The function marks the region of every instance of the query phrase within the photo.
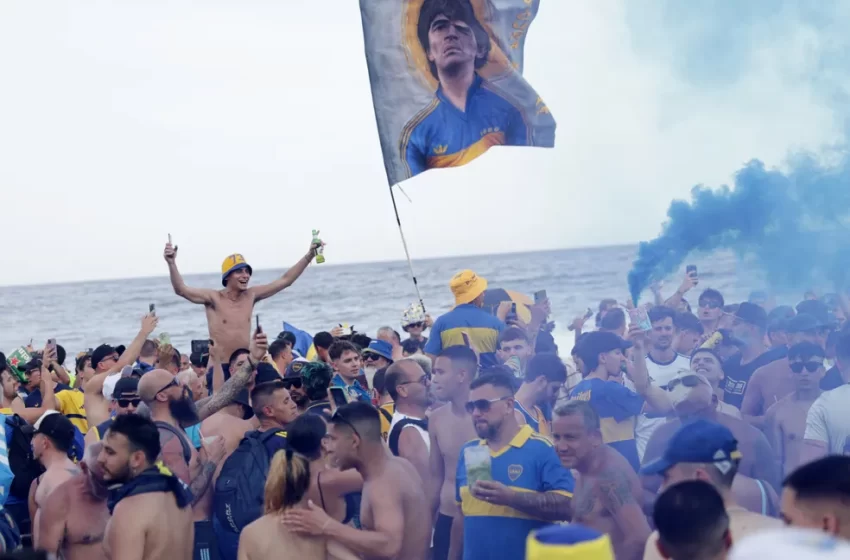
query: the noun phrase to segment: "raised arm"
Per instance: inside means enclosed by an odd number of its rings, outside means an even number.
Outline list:
[[[673,295],[664,302],[664,305],[673,309],[677,309],[683,298],[686,293],[698,285],[699,281],[698,274],[694,272],[690,274],[686,274],[681,285]]]
[[[672,405],[668,393],[659,387],[652,385],[648,372],[646,363],[645,334],[638,326],[633,324],[630,328],[628,336],[634,345],[634,367],[631,371],[631,376],[636,392],[642,396],[651,410],[663,414],[672,410]]]
[[[171,283],[175,294],[193,303],[198,304],[211,305],[213,301],[214,290],[197,288],[193,288],[186,285],[180,273],[177,268],[176,261],[177,248],[168,243],[165,247],[164,253],[164,257],[168,265]]]
[[[54,390],[54,383],[47,366],[43,361],[41,371],[41,380],[39,386],[40,391],[42,395],[42,406],[27,408],[22,400],[18,396],[12,401],[11,406],[14,413],[18,415],[30,424],[34,424],[45,412],[52,410],[57,410],[57,405]],[[48,350],[46,348],[45,355]]]
[[[260,301],[276,294],[293,284],[301,275],[316,255],[319,248],[325,244],[320,242],[314,243],[311,242],[310,248],[307,254],[286,271],[280,278],[268,284],[256,286],[252,290],[254,294],[255,301]]]
[[[238,393],[248,385],[253,375],[257,363],[266,355],[268,344],[266,333],[255,333],[250,345],[250,358],[235,372],[231,372],[231,378],[217,391],[209,399],[204,399],[202,404],[198,407],[199,416],[201,421],[231,404]]]

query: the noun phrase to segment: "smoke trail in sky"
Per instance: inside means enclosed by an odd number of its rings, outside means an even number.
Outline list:
[[[713,190],[700,185],[692,189],[690,202],[678,200],[671,204],[660,236],[639,246],[638,255],[628,278],[629,289],[634,302],[649,284],[678,270],[690,253],[730,249],[761,267],[769,286],[776,289],[797,289],[826,283],[843,288],[850,287],[847,271],[850,266],[850,156],[845,148],[826,162],[809,155],[797,155],[789,162],[788,170],[766,169],[762,162],[754,159],[735,174],[734,189],[726,186]]]

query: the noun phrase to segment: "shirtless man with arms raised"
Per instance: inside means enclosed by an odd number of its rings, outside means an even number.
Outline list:
[[[192,560],[194,531],[191,504],[192,498],[187,486],[163,467],[157,467],[155,463],[161,451],[157,427],[153,422],[138,415],[131,414],[117,417],[108,430],[97,460],[104,473],[104,479],[110,486],[108,508],[112,516],[106,527],[104,542],[106,557],[111,560]]]
[[[108,490],[103,477],[103,470],[97,463],[96,459],[102,447],[102,443],[98,442],[86,448],[83,460],[80,465],[82,472],[58,486],[45,502],[42,512],[40,536],[38,548],[68,560],[107,560],[102,543],[107,523],[110,517],[107,505]]]
[[[338,408],[331,419],[327,440],[328,456],[342,470],[355,468],[364,478],[361,508],[362,531],[332,519],[320,506],[310,502],[306,509],[290,509],[283,514],[283,521],[287,528],[297,533],[323,537],[341,544],[367,559],[426,560],[430,556],[431,524],[422,520],[422,513],[428,511],[428,500],[418,473],[408,461],[391,455],[383,442],[379,412],[368,403],[354,402]]]
[[[210,337],[219,345],[223,356],[229,356],[235,351],[242,348],[248,348],[251,330],[251,318],[254,305],[258,302],[273,296],[293,284],[304,271],[316,255],[316,251],[324,244],[318,243],[311,243],[308,253],[303,257],[280,278],[271,283],[249,288],[248,284],[252,274],[252,268],[245,261],[241,254],[229,255],[222,264],[222,278],[223,290],[202,289],[187,286],[176,266],[177,247],[169,243],[165,245],[164,256],[169,268],[170,278],[175,294],[193,303],[205,305]]]
[[[769,407],[765,416],[765,431],[783,475],[788,475],[802,465],[801,455],[808,411],[821,394],[819,383],[825,374],[824,361],[824,350],[813,342],[801,342],[790,347],[788,353],[788,364],[794,377],[795,387],[794,392]]]
[[[578,472],[573,503],[573,521],[609,535],[617,560],[640,560],[643,556],[643,547],[651,531],[641,507],[642,497],[642,487],[637,475],[622,455],[602,442],[599,416],[587,401],[572,400],[556,408],[552,423],[552,434],[554,445],[563,466]]]
[[[74,441],[75,433],[74,427],[71,421],[56,411],[47,411],[34,425],[34,434],[31,443],[34,457],[45,467],[46,471],[32,483],[30,491],[30,511],[33,522],[33,542],[35,546],[39,546],[40,540],[40,523],[43,507],[51,493],[59,486],[79,473],[79,469],[69,458],[68,454]]]
[[[465,346],[453,346],[443,350],[435,361],[432,373],[431,389],[436,398],[447,403],[431,413],[429,420],[430,452],[430,468],[432,480],[432,493],[431,497],[432,515],[436,517],[434,539],[434,560],[446,560],[448,557],[453,519],[458,513],[458,506],[455,497],[455,478],[460,450],[464,444],[477,437],[470,415],[465,410],[470,391],[470,384],[476,375],[478,367],[477,358],[473,350]]]

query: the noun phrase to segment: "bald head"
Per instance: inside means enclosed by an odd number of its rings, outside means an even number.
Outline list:
[[[416,382],[425,375],[425,372],[418,362],[409,358],[397,361],[388,367],[385,376],[385,389],[394,401],[399,400],[398,389],[399,386],[413,382]]]
[[[83,463],[91,469],[95,466],[97,458],[103,447],[103,444],[100,440],[86,447],[83,458]]]
[[[139,395],[143,402],[149,404],[155,400],[156,396],[171,384],[176,382],[175,376],[166,370],[158,369],[144,374],[139,381],[138,389]]]

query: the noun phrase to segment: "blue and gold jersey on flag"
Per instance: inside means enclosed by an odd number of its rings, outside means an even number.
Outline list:
[[[486,445],[486,440],[473,440],[461,447],[456,474],[456,497],[464,516],[464,560],[490,560],[496,558],[524,558],[526,538],[530,531],[549,525],[549,522],[532,517],[510,507],[497,505],[478,499],[472,493],[467,478],[464,450],[469,447]],[[505,448],[497,452],[490,451],[492,479],[520,492],[553,492],[571,497],[574,489],[574,480],[571,473],[561,465],[553,446],[548,439],[537,434],[528,426],[524,426]]]
[[[424,350],[427,354],[438,355],[443,349],[453,346],[460,346],[465,344],[462,333],[466,332],[470,337],[470,341],[480,352],[479,360],[482,367],[497,366],[496,353],[499,334],[506,328],[505,324],[495,316],[472,304],[462,304],[437,319],[431,329],[431,334]]]
[[[594,378],[581,380],[570,392],[570,400],[579,400],[588,401],[600,417],[601,430],[604,442],[622,454],[637,472],[640,468],[635,437],[635,429],[637,416],[641,414],[644,404],[644,398],[619,383]]]

